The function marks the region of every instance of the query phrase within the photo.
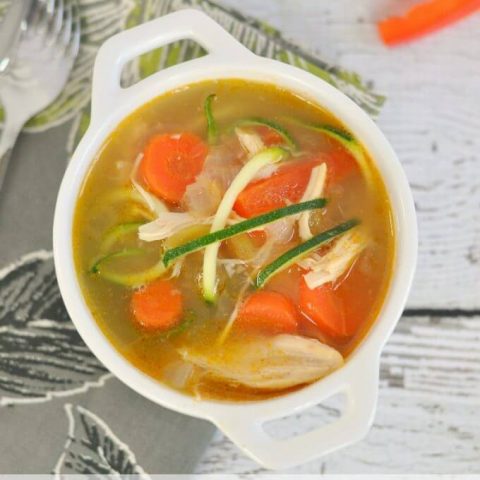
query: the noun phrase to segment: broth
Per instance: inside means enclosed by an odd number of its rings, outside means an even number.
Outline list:
[[[231,378],[218,373],[217,365],[228,365],[235,371],[250,344],[262,357],[256,360],[250,376],[263,376],[276,356],[268,350],[274,341],[299,342],[308,337],[313,348],[327,344],[346,358],[357,347],[375,320],[384,300],[392,271],[394,243],[390,204],[382,180],[367,153],[355,142],[365,160],[363,171],[338,138],[354,141],[343,124],[322,108],[290,92],[272,85],[240,80],[218,80],[189,85],[161,96],[144,105],[120,123],[101,148],[85,180],[77,202],[73,231],[73,245],[77,275],[87,303],[97,323],[115,348],[140,370],[160,381],[187,394],[226,400],[247,400],[267,398],[299,388],[313,379],[290,383],[283,378],[266,388],[239,379],[238,372]],[[135,283],[129,273],[150,271],[167,250],[207,234],[219,203],[237,173],[251,158],[239,135],[261,142],[267,153],[278,144],[285,148],[282,162],[262,171],[237,198],[229,222],[234,223],[272,210],[265,203],[278,201],[278,192],[286,192],[280,207],[293,203],[287,197],[300,188],[300,169],[309,169],[307,179],[312,179],[313,168],[326,164],[326,181],[322,196],[328,199],[327,206],[310,211],[308,222],[311,233],[316,235],[352,218],[360,219],[360,226],[365,244],[334,280],[314,289],[305,286],[307,267],[296,263],[274,275],[260,289],[255,289],[251,280],[260,269],[302,242],[297,222],[283,220],[286,233],[279,228],[280,220],[259,233],[238,235],[222,242],[215,267],[217,278],[215,302],[207,303],[202,295],[204,248],[187,255],[161,276],[176,288],[163,306],[167,293],[158,294],[152,321],[170,321],[170,328],[146,326],[152,315],[152,300],[143,284],[158,282],[154,277]],[[148,196],[162,191],[164,203],[172,213],[190,212],[196,220],[161,240],[143,241],[138,236],[139,226],[155,220],[155,215],[132,185],[132,171]],[[164,147],[166,133],[170,142],[190,142],[187,166],[183,162],[182,152],[168,177],[147,177],[158,173],[157,151]],[[211,108],[218,131],[217,141],[208,144],[204,100],[213,93]],[[340,236],[301,258],[325,257],[343,237]],[[313,362],[295,354],[291,367],[283,363],[281,375],[294,377],[301,362]],[[208,164],[213,169],[214,187],[205,194],[200,184]],[[179,201],[171,199],[181,191],[173,189],[173,182],[181,183],[189,177],[187,189]],[[194,154],[202,159],[195,175],[188,171]],[[263,256],[263,264],[253,267],[252,256]],[[312,125],[328,126],[328,131],[308,128]],[[275,192],[271,179],[282,184]],[[154,164],[150,172],[148,161],[153,154]],[[158,145],[151,146],[151,138],[157,138]],[[245,193],[253,183],[258,189]],[[124,277],[134,285],[122,285]],[[230,330],[225,329],[230,320],[234,323]],[[289,138],[294,139],[295,146],[287,144]],[[180,297],[180,313],[175,314]],[[279,311],[266,309],[270,304]],[[321,309],[315,305],[321,299]]]

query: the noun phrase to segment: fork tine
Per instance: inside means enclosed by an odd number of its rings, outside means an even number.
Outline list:
[[[26,26],[26,20],[31,11],[33,0],[26,0],[21,3],[12,3],[6,12],[0,23],[0,74],[4,73],[15,57],[19,41],[24,33]]]
[[[80,48],[81,34],[81,22],[80,13],[78,5],[76,1],[72,1],[72,11],[73,21],[72,34],[70,44],[67,49],[67,54],[74,58],[77,56]]]
[[[38,24],[43,13],[43,7],[42,3],[38,0],[34,0],[31,6],[31,8],[26,21],[27,29],[30,33],[35,30]]]
[[[58,0],[55,2],[51,30],[51,35],[57,37],[62,27],[63,22],[64,8],[64,0]]]
[[[63,23],[64,3],[63,0],[53,0],[53,5],[47,4],[46,7],[49,16],[46,30],[45,35],[44,43],[46,47],[50,47],[54,45],[58,42],[58,39]]]
[[[55,17],[55,0],[34,0],[35,2],[32,15],[30,17],[27,22],[26,35],[34,35],[38,37],[39,47],[43,43],[48,43]]]
[[[70,41],[72,33],[72,22],[73,18],[72,7],[71,3],[67,0],[64,6],[64,16],[62,28],[59,39],[62,42],[63,46],[67,46]]]
[[[25,20],[26,27],[17,43],[15,51],[11,56],[11,75],[19,78],[26,73],[21,67],[24,61],[35,52],[36,57],[40,55],[46,62],[53,61],[57,68],[62,68],[62,58],[66,69],[70,68],[80,49],[81,31],[81,18],[77,0],[24,0],[30,2],[31,8],[28,15],[29,22]]]

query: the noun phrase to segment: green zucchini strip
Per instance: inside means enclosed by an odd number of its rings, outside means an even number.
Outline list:
[[[183,333],[188,330],[188,329],[195,320],[196,318],[194,312],[189,311],[180,324],[168,330],[163,334],[165,339],[168,339],[172,337]]]
[[[323,124],[320,125],[316,124],[304,124],[305,127],[312,129],[316,131],[320,131],[325,134],[330,136],[340,141],[349,142],[353,142],[357,143],[355,139],[352,134],[340,128],[331,125]]]
[[[112,282],[120,285],[133,287],[142,285],[151,281],[163,275],[167,271],[161,260],[153,266],[141,272],[127,273],[114,273],[105,268],[109,261],[119,258],[134,256],[145,254],[144,249],[134,248],[129,248],[108,254],[97,260],[92,266],[89,271],[92,274],[96,274]]]
[[[218,127],[212,112],[212,101],[216,99],[216,94],[210,94],[206,99],[204,105],[204,110],[207,122],[207,136],[209,144],[216,144],[218,137]]]
[[[241,120],[236,124],[239,126],[265,126],[273,130],[281,136],[287,146],[293,151],[298,151],[298,145],[294,138],[284,127],[277,123],[268,119],[263,118],[259,117],[253,117]]]
[[[320,124],[302,123],[292,118],[292,121],[306,128],[323,134],[340,143],[353,157],[356,161],[369,187],[371,187],[373,183],[372,173],[366,156],[362,147],[352,134],[340,128],[329,125]]]
[[[353,219],[336,226],[311,238],[311,239],[289,250],[262,269],[257,275],[255,284],[257,288],[263,287],[273,275],[289,267],[308,254],[319,247],[319,246],[328,242],[359,224],[360,223],[357,219]]]
[[[309,210],[324,208],[327,203],[326,199],[320,198],[288,206],[248,219],[227,227],[223,229],[197,238],[179,246],[166,251],[163,258],[164,265],[167,267],[169,263],[178,258],[206,247],[207,245],[227,239],[245,232],[250,231],[285,217]]]
[[[213,233],[223,229],[226,223],[237,197],[251,181],[262,167],[279,162],[286,156],[287,151],[280,147],[271,147],[260,152],[252,157],[242,168],[229,186],[222,199],[214,218],[210,232]],[[216,272],[218,251],[220,244],[218,241],[207,246],[205,250],[203,265],[202,287],[204,299],[208,302],[214,302],[216,299]]]
[[[144,222],[129,222],[125,223],[119,224],[107,230],[101,244],[100,251],[109,251],[114,244],[124,236],[137,231],[140,226],[144,224]]]

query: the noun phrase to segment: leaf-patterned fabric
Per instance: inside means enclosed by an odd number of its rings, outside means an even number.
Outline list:
[[[65,404],[65,410],[68,420],[68,438],[65,444],[64,450],[61,454],[53,470],[57,476],[79,474],[97,474],[112,475],[120,473],[124,475],[134,475],[140,480],[149,478],[137,461],[135,456],[128,446],[120,440],[103,420],[88,410],[78,405]]]
[[[28,256],[4,271],[0,273],[0,316],[2,320],[0,328],[0,405],[7,405],[45,401],[54,397],[82,392],[93,386],[101,386],[110,375],[105,368],[91,353],[79,336],[68,316],[62,302],[55,275],[52,254],[45,252],[39,252]]]

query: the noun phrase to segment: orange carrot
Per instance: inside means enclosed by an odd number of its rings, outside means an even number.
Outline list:
[[[165,331],[178,324],[182,317],[183,309],[181,292],[177,289],[172,281],[168,280],[159,279],[134,292],[131,299],[131,308],[134,318],[138,325],[147,330]]]
[[[188,133],[176,134],[160,134],[151,138],[145,149],[140,168],[145,182],[151,191],[168,202],[177,203],[182,199],[187,186],[193,182],[202,169],[208,149],[204,142],[196,135]]]
[[[248,218],[262,214],[285,206],[291,203],[295,203],[299,202],[304,192],[309,181],[312,169],[320,163],[316,160],[312,161],[304,161],[280,167],[278,171],[270,177],[250,183],[239,195],[234,205],[234,210],[243,217]]]
[[[480,10],[480,0],[428,0],[414,6],[402,17],[391,17],[379,22],[378,29],[381,37],[384,43],[391,46],[412,40],[437,30],[455,22],[479,10]]]
[[[279,293],[272,291],[259,291],[250,295],[245,301],[241,307],[236,320],[237,327],[247,330],[267,334],[293,333],[297,332],[298,314],[295,306],[289,298]]]
[[[335,338],[352,336],[355,331],[355,325],[348,323],[343,301],[336,293],[331,284],[325,284],[312,290],[307,285],[303,277],[300,286],[300,310],[326,334]]]

